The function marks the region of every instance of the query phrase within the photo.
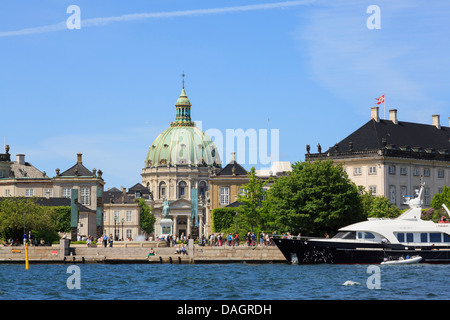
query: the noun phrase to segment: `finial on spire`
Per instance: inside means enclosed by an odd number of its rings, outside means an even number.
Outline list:
[[[182,78],[182,87],[184,90],[184,79],[185,75],[184,72],[181,74]]]

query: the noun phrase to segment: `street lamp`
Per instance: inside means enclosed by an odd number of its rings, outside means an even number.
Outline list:
[[[118,218],[115,213],[114,216],[114,234],[113,238],[116,242],[118,240],[117,237],[117,233],[116,226]]]
[[[125,221],[123,217],[121,220],[122,228],[122,241],[124,241],[123,230],[123,226]]]

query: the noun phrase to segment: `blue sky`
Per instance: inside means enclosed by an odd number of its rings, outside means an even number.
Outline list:
[[[202,130],[215,129],[225,133],[227,129],[279,129],[279,159],[285,161],[304,161],[305,145],[310,144],[314,153],[318,142],[326,149],[369,121],[370,109],[379,95],[386,94],[386,110],[397,108],[399,120],[431,124],[432,114],[441,114],[441,125],[448,126],[450,91],[450,1],[379,1],[270,1],[120,0],[70,0],[13,1],[2,0],[0,14],[0,97],[1,115],[0,138],[10,146],[12,154],[26,154],[27,161],[54,177],[56,167],[65,170],[75,163],[77,153],[83,153],[83,162],[90,169],[94,168],[103,170],[106,187],[130,187],[141,180],[140,175],[148,149],[158,134],[168,127],[175,117],[175,103],[181,91],[181,73],[185,73],[186,92],[192,104],[192,119],[202,122]],[[63,26],[70,15],[65,11],[73,3],[81,9],[81,30],[69,30]],[[381,9],[381,29],[369,30],[366,25],[368,6],[374,4]],[[243,163],[248,170],[253,164],[258,168],[265,167],[259,162],[250,164],[247,156]],[[229,150],[221,158],[227,163]]]

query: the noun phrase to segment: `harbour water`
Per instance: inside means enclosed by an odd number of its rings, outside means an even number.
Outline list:
[[[450,266],[422,264],[403,266],[374,266],[379,272],[373,274],[368,265],[327,265],[247,264],[208,264],[188,265],[154,264],[89,264],[71,265],[63,264],[41,265],[30,265],[29,270],[25,270],[25,265],[7,264],[0,265],[0,300],[188,300],[388,300],[438,300],[450,298]],[[375,289],[372,280],[375,275],[378,281]]]

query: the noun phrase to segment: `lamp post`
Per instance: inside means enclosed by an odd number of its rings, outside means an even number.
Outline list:
[[[123,230],[123,226],[125,221],[123,217],[121,220],[122,228],[122,241],[124,241]]]
[[[114,234],[113,239],[116,240],[117,240],[117,234],[116,227],[118,216],[117,218],[116,214],[114,214]]]

